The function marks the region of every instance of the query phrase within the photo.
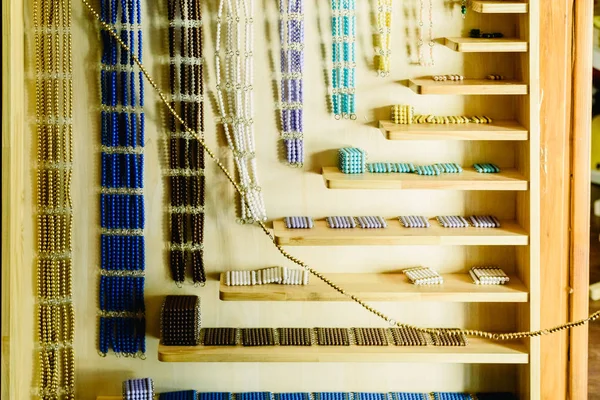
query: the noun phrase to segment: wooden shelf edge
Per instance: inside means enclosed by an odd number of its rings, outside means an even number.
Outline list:
[[[399,190],[448,190],[481,191],[491,190],[496,191],[528,191],[528,182],[517,170],[508,169],[496,174],[484,174],[478,173],[472,168],[464,168],[463,172],[458,174],[442,174],[438,176],[424,176],[416,174],[394,173],[385,174],[381,173],[345,174],[335,167],[322,167],[322,175],[327,189],[337,189],[378,190],[382,189]]]
[[[389,120],[381,120],[378,125],[381,132],[387,140],[453,140],[508,141],[524,141],[528,140],[528,131],[516,121],[512,120],[505,120],[495,121],[489,124],[396,124]]]
[[[528,293],[524,284],[515,276],[510,276],[510,282],[506,285],[475,285],[468,274],[441,274],[444,278],[444,284],[437,286],[417,286],[410,283],[404,274],[400,273],[389,274],[383,273],[360,273],[348,274],[339,273],[326,275],[329,279],[345,288],[347,292],[356,295],[365,301],[424,301],[473,303],[478,302],[508,302],[512,303],[528,301]],[[344,296],[333,290],[320,280],[313,278],[308,285],[286,285],[274,284],[251,286],[225,286],[225,273],[221,273],[219,297],[224,301],[351,301],[348,297]]]
[[[499,81],[471,79],[460,81],[434,81],[429,78],[420,78],[416,79],[410,79],[407,86],[414,92],[421,95],[528,95],[528,85],[521,82],[505,80],[506,81]]]
[[[159,343],[158,352],[158,360],[164,362],[354,362],[402,362],[472,364],[528,364],[529,357],[525,346],[521,343],[500,343],[475,338],[469,340],[469,345],[465,347],[448,347],[426,346],[421,347],[383,346],[270,346],[253,347],[233,346],[165,346]]]
[[[471,8],[474,12],[483,13],[492,13],[515,14],[523,14],[528,12],[528,7],[527,3],[521,2],[499,1],[475,0],[471,0]]]
[[[496,38],[492,39],[482,38],[458,37],[445,37],[443,40],[444,45],[453,51],[467,53],[523,53],[528,51],[528,43],[524,40],[513,38]]]

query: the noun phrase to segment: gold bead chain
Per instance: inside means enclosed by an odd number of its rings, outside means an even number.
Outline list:
[[[600,318],[600,310],[585,318],[550,328],[533,331],[498,333],[467,329],[450,329],[424,328],[398,322],[365,302],[330,280],[319,272],[300,260],[286,252],[276,241],[273,235],[262,221],[257,221],[258,225],[269,238],[278,251],[287,259],[308,271],[333,289],[357,303],[366,310],[394,326],[414,329],[418,331],[432,334],[442,334],[458,336],[463,335],[478,337],[499,341],[510,340],[546,335],[583,325]],[[234,187],[237,192],[241,194],[241,189],[235,181],[230,173],[209,147],[205,143],[201,136],[186,125],[184,121],[171,106],[165,96],[139,59],[131,52],[129,48],[111,28],[110,26],[101,20],[99,15],[87,0],[81,0],[95,18],[119,44],[124,50],[130,53],[132,58],[150,84],[156,92],[173,117],[184,127],[187,132],[195,137],[209,156],[217,165]]]
[[[37,152],[37,308],[38,340],[38,396],[43,399],[74,399],[74,355],[73,350],[74,326],[74,312],[72,302],[72,206],[70,189],[72,174],[73,147],[72,116],[72,71],[71,0],[33,0],[33,22],[34,26]]]

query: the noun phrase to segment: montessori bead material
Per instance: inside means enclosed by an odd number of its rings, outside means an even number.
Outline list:
[[[399,216],[398,218],[402,225],[406,228],[428,228],[431,226],[427,217],[421,216]]]
[[[379,76],[383,77],[388,75],[390,71],[391,41],[391,28],[393,4],[392,0],[377,0],[376,19],[376,31],[374,36],[375,48],[374,64]]]
[[[315,226],[312,217],[300,216],[293,216],[291,217],[285,217],[284,220],[287,229],[311,229]]]
[[[154,385],[153,380],[149,378],[143,379],[133,379],[124,381],[122,387],[124,400],[153,400],[154,394]]]
[[[391,105],[391,119],[393,123],[398,124],[412,124],[413,122],[414,111],[414,107],[407,105]]]
[[[161,311],[161,319],[160,323],[161,329],[161,344],[168,346],[194,346],[200,343],[201,314],[200,305],[200,297],[192,295],[168,295],[164,300]]]
[[[338,167],[342,173],[349,174],[360,174],[365,172],[366,166],[366,158],[367,156],[365,151],[361,149],[355,148],[342,148],[338,150]]]
[[[189,390],[185,391],[169,392],[160,393],[158,399],[161,400],[197,400],[197,392],[194,390]]]
[[[469,33],[469,37],[474,38],[502,38],[504,35],[501,33],[496,32],[494,33],[483,33],[478,29],[471,29]]]
[[[267,269],[236,271],[226,271],[224,285],[231,286],[245,286],[269,284],[300,285],[308,285],[310,273],[303,269],[295,269],[284,267],[272,267]]]
[[[486,79],[491,80],[504,80],[505,78],[505,77],[501,75],[497,75],[491,74],[489,75],[487,75]]]
[[[505,284],[509,282],[509,278],[504,272],[501,268],[493,266],[485,266],[481,267],[474,267],[469,271],[470,275],[473,280],[473,283],[480,285],[496,285]]]
[[[482,173],[498,173],[501,171],[499,167],[497,165],[489,163],[477,163],[473,165],[473,167],[477,172]]]
[[[402,271],[414,285],[435,285],[443,283],[443,278],[436,272],[427,267],[415,267],[413,268],[407,268]]]
[[[356,119],[355,89],[356,85],[356,17],[355,12],[356,4],[356,0],[331,0],[332,59],[332,67],[331,76],[332,92],[331,96],[332,110],[336,119],[347,118]]]

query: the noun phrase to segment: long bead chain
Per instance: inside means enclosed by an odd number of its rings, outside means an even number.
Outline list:
[[[37,395],[43,399],[74,399],[74,355],[73,346],[75,322],[72,300],[72,209],[71,190],[73,151],[72,107],[73,90],[72,71],[72,44],[71,21],[72,6],[70,0],[33,0],[33,13],[35,44],[35,67],[37,151],[37,257],[37,305],[39,376]]]
[[[392,2],[392,0],[378,0],[377,5],[376,17],[377,25],[375,36],[376,40],[374,63],[379,75],[383,77],[388,75],[390,73],[391,39]]]
[[[332,17],[332,107],[334,115],[336,119],[347,118],[356,119],[355,98],[355,83],[356,51],[355,47],[356,29],[355,0],[331,0]]]
[[[266,221],[266,212],[258,178],[255,149],[253,113],[253,0],[220,0],[218,9],[217,24],[216,47],[215,51],[216,63],[217,103],[228,145],[233,154],[239,178],[239,184],[242,190],[241,213],[240,223],[252,223],[258,221]],[[225,22],[226,29],[225,48],[221,50],[221,41],[222,27]],[[227,17],[222,17],[225,10]]]
[[[204,151],[193,136],[189,135],[173,116],[169,115],[169,143],[170,163],[169,178],[171,189],[170,225],[171,232],[170,255],[170,266],[173,279],[180,285],[184,282],[186,266],[191,263],[193,281],[197,284],[204,284],[206,280],[203,258],[204,214],[205,196]],[[200,0],[167,0],[169,24],[169,81],[171,89],[171,106],[179,111],[186,124],[204,137],[203,67],[201,17]]]
[[[281,50],[281,71],[282,75],[281,86],[281,116],[282,138],[285,146],[287,162],[293,166],[302,166],[304,162],[303,133],[303,78],[304,56],[304,0],[280,0],[280,28]]]
[[[100,213],[101,221],[101,273],[99,287],[99,354],[106,355],[111,348],[116,355],[144,357],[145,349],[144,280],[145,258],[144,228],[145,224],[143,190],[144,104],[143,75],[136,71],[132,54],[142,59],[141,0],[101,0],[101,19],[117,32],[121,40],[128,45],[132,53],[122,50],[117,41],[105,28],[100,31],[103,43],[101,62],[101,142],[102,148]]]
[[[424,4],[425,0],[420,0],[419,23],[419,36],[417,45],[418,51],[418,61],[419,65],[424,66],[434,66],[433,49],[435,43],[433,35],[433,9],[432,0],[429,0],[428,9],[428,36],[429,36],[427,45],[429,49],[429,60],[425,59],[424,54],[423,48],[425,45],[425,41],[424,32],[425,28],[424,15],[425,11],[424,8]]]

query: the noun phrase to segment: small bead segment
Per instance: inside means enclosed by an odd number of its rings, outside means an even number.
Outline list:
[[[391,105],[391,119],[393,123],[398,124],[412,124],[414,115],[414,107],[409,105]]]
[[[102,108],[101,115],[101,142],[102,148],[100,209],[101,229],[101,271],[99,293],[99,352],[105,356],[111,349],[116,355],[137,356],[143,357],[146,349],[145,340],[144,274],[145,266],[143,175],[144,123],[144,96],[142,72],[137,72],[131,54],[121,48],[114,37],[103,27],[101,34],[103,44],[100,70]],[[101,0],[101,20],[116,32],[138,58],[142,59],[141,0],[134,0],[128,3],[111,0]]]
[[[344,328],[314,328],[315,330],[318,345],[329,346],[350,346],[350,338],[349,334],[348,329]]]
[[[438,328],[437,332],[430,334],[434,346],[467,346],[468,342],[466,336],[457,332],[457,330],[452,328]]]
[[[462,81],[464,80],[464,76],[456,74],[451,74],[449,75],[434,75],[432,76],[432,80],[437,81]]]
[[[162,305],[161,318],[161,340],[163,345],[172,346],[194,346],[200,343],[201,316],[200,301],[199,296],[189,295],[168,295]]]
[[[236,346],[238,341],[237,338],[237,328],[202,328],[202,344],[205,346]]]
[[[356,65],[356,19],[355,10],[356,0],[331,0],[331,5],[332,17],[331,21],[332,33],[332,73],[331,77],[332,91],[331,100],[333,113],[336,119],[346,118],[356,119],[355,89],[356,85],[356,77],[355,73]]]
[[[487,75],[486,79],[491,80],[505,80],[505,77],[501,75],[489,74],[491,75]]]
[[[241,328],[242,346],[275,346],[275,334],[274,329],[270,328]]]
[[[250,286],[268,284],[301,285],[308,285],[310,273],[306,270],[283,267],[273,267],[257,270],[227,271],[225,275],[225,285],[230,286]]]
[[[277,331],[278,332],[279,344],[281,346],[312,346],[312,330],[309,328],[278,328]]]
[[[446,228],[466,228],[471,226],[469,222],[465,217],[459,216],[437,216],[436,218],[439,224]]]
[[[427,217],[421,216],[399,216],[398,218],[402,225],[406,228],[428,228],[431,226],[429,221]]]
[[[160,393],[158,399],[161,400],[197,400],[197,392],[194,390],[187,390],[185,391],[180,391],[172,392]]]
[[[431,395],[432,400],[472,400],[472,399],[471,395],[467,393],[449,392],[435,392],[431,393]]]
[[[385,328],[352,328],[355,344],[358,346],[386,346],[389,344]]]
[[[392,0],[377,0],[376,19],[376,30],[373,35],[374,39],[375,54],[374,57],[374,64],[379,76],[385,77],[390,73],[391,39],[391,27],[393,3]]]
[[[494,33],[482,33],[480,29],[471,29],[469,33],[469,37],[474,38],[501,38],[505,36],[501,33],[496,32]]]
[[[205,194],[205,160],[204,151],[196,139],[187,133],[183,125],[170,114],[167,119],[168,127],[169,160],[168,181],[171,195],[169,212],[170,224],[170,235],[169,260],[172,279],[180,286],[185,280],[185,271],[189,268],[192,272],[192,279],[195,284],[204,284],[206,280],[203,256]],[[171,107],[179,113],[187,126],[196,132],[204,140],[204,96],[201,4],[200,0],[166,0],[169,20],[168,32],[169,52],[169,81],[171,92]]]
[[[303,80],[304,58],[304,0],[279,0],[280,6],[280,19],[279,23],[281,47],[281,71],[282,75],[280,92],[281,100],[281,136],[285,148],[286,158],[289,165],[294,166],[302,166],[304,162],[303,119]]]
[[[285,225],[287,229],[312,229],[314,226],[314,221],[312,217],[302,216],[294,216],[290,217],[285,217],[284,219]]]
[[[479,173],[498,173],[502,170],[496,165],[491,163],[477,163],[473,165],[473,168]]]
[[[331,217],[326,217],[326,221],[329,227],[333,229],[352,229],[356,227],[356,223],[354,217],[348,216],[335,216]]]
[[[403,392],[393,392],[388,394],[391,400],[431,400],[431,399],[427,393],[423,393]]]
[[[469,220],[472,225],[477,228],[499,228],[501,224],[498,219],[494,216],[490,215],[477,216],[473,215],[474,216],[469,216]]]
[[[361,149],[357,148],[343,148],[339,149],[338,154],[338,166],[341,172],[348,174],[361,174],[365,172],[366,166],[366,160],[367,156],[365,151]]]
[[[396,346],[426,346],[431,343],[426,334],[411,328],[405,327],[399,328],[390,328],[390,332],[392,339],[392,344]]]
[[[413,121],[414,124],[466,124],[470,123],[483,124],[489,124],[493,122],[491,118],[486,116],[445,116],[423,115],[419,114],[414,116]]]
[[[407,268],[402,271],[414,285],[436,285],[443,284],[443,278],[435,271],[427,267],[414,267],[412,268]]]
[[[304,400],[516,400],[517,398],[514,394],[501,392],[495,393],[477,393],[475,394],[455,392],[435,392],[427,393],[405,392],[372,393],[368,392],[314,392],[310,393],[306,392],[281,393],[261,392],[229,393],[227,392],[197,392],[197,400]],[[179,400],[179,398],[168,398],[165,400]],[[181,400],[187,400],[189,397],[182,397]],[[162,396],[158,399],[162,400]]]
[[[33,241],[36,266],[35,316],[37,328],[34,352],[36,356],[34,378],[35,393],[29,396],[44,399],[75,399],[75,357],[74,348],[75,312],[72,298],[73,286],[72,238],[73,218],[71,190],[74,145],[73,132],[72,4],[70,0],[33,0],[31,9],[25,8],[26,16],[34,21],[31,36],[34,41],[35,123],[34,143],[37,155],[35,166],[36,186],[33,191],[36,195],[35,202],[36,236]],[[29,320],[30,316],[26,313],[15,317]],[[28,253],[32,250],[25,248]]]
[[[473,280],[473,283],[480,285],[500,285],[505,284],[509,282],[509,278],[501,268],[494,266],[486,266],[482,267],[474,267],[468,272]]]
[[[154,396],[154,384],[152,378],[146,378],[142,379],[135,379],[127,380],[123,382],[123,400],[153,400]]]
[[[355,217],[358,227],[365,229],[382,229],[387,227],[387,224],[384,218],[379,216],[359,216]]]

